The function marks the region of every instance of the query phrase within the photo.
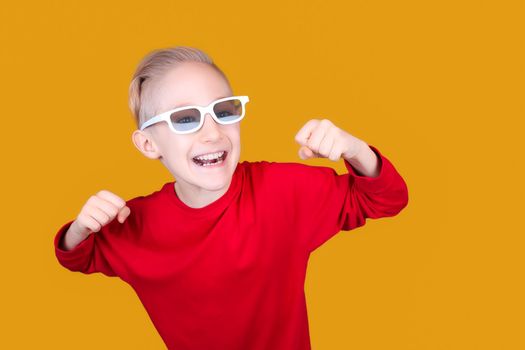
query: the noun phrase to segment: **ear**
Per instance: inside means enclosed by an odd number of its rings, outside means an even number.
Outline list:
[[[148,158],[153,159],[160,159],[161,155],[156,144],[155,143],[151,134],[147,132],[136,129],[132,134],[132,141],[135,146],[142,154]]]

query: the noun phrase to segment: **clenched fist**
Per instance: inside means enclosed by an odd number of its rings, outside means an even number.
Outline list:
[[[330,120],[324,119],[320,120],[316,119],[312,119],[303,126],[295,136],[295,141],[302,146],[299,150],[299,158],[304,159],[317,157],[320,158],[328,158],[333,161],[337,161],[342,157],[348,160],[356,156],[366,144],[361,140],[348,133],[334,125]]]
[[[130,208],[126,206],[126,202],[121,198],[113,193],[105,190],[101,190],[95,195],[91,196],[82,208],[76,219],[71,225],[71,230],[81,236],[87,236],[92,233],[100,231],[101,228],[110,222],[116,217],[119,222],[123,223],[130,213]]]

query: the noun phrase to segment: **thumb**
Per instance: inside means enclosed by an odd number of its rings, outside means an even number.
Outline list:
[[[130,213],[130,209],[128,206],[124,206],[124,207],[120,209],[117,215],[117,220],[121,223],[123,223],[127,217],[128,217]]]
[[[314,153],[311,149],[306,146],[302,146],[299,150],[299,157],[302,159],[307,159],[315,157]]]

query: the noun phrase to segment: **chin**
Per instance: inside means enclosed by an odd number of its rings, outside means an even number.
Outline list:
[[[212,179],[200,179],[194,182],[194,184],[204,190],[209,191],[216,191],[227,190],[231,180],[231,176],[226,176],[222,177],[216,177]]]

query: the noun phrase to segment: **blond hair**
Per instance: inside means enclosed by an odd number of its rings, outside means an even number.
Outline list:
[[[154,115],[154,107],[152,104],[151,97],[146,91],[151,89],[151,85],[157,81],[168,71],[174,68],[182,62],[198,62],[207,63],[218,71],[229,84],[228,80],[224,73],[218,68],[209,55],[199,49],[185,46],[179,46],[154,50],[149,53],[141,60],[136,69],[129,87],[129,107],[133,115],[137,128]]]

